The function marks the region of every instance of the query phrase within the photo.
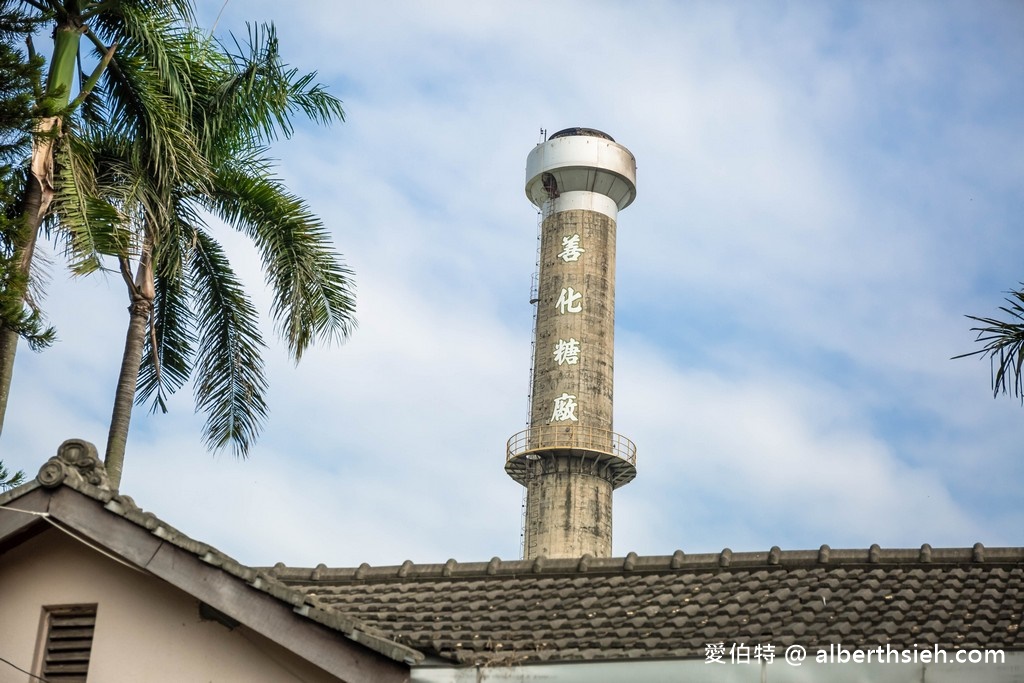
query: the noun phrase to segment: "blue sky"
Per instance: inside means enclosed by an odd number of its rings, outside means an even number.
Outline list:
[[[136,410],[121,490],[168,522],[250,564],[348,565],[519,557],[521,488],[503,473],[505,440],[526,424],[532,309],[528,304],[538,218],[523,192],[526,157],[544,129],[589,126],[608,132],[638,159],[638,198],[618,218],[615,428],[638,444],[638,478],[615,494],[614,554],[802,549],[819,547],[1021,545],[1024,410],[1014,398],[992,399],[987,361],[949,359],[976,347],[965,314],[994,315],[1005,292],[1024,279],[1024,89],[1024,6],[1016,2],[438,2],[229,2],[216,31],[244,34],[246,20],[275,22],[287,61],[320,77],[345,103],[347,121],[328,130],[305,126],[275,149],[281,175],[323,218],[357,281],[359,329],[347,344],[311,351],[296,368],[278,344],[268,350],[271,420],[248,462],[206,453],[188,390],[177,395],[167,416]],[[20,352],[0,458],[33,474],[63,439],[78,435],[103,446],[127,318],[127,298],[119,277],[71,280],[59,254],[50,254],[47,307],[62,341],[44,354]],[[223,240],[262,312],[270,309],[257,258],[242,238],[224,231]],[[200,1],[200,21],[210,27],[221,3]]]

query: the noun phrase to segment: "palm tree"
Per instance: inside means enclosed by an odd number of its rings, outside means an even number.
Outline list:
[[[953,357],[960,358],[976,355],[989,358],[991,367],[993,395],[997,396],[1001,393],[1014,395],[1024,401],[1024,321],[1024,289],[1008,292],[1007,305],[999,309],[1009,317],[1009,322],[996,319],[967,315],[969,319],[979,322],[983,326],[970,328],[979,334],[976,341],[984,344],[981,349]]]
[[[26,177],[20,162],[30,154],[33,116],[33,95],[42,73],[42,59],[24,56],[18,44],[35,29],[30,17],[19,11],[12,0],[0,0],[0,120],[0,330],[6,330],[27,341],[32,348],[39,349],[51,344],[55,335],[53,328],[45,328],[38,308],[26,304],[29,282],[27,276],[18,266],[15,247],[22,239],[23,223],[19,206],[24,193]],[[6,404],[6,389],[9,385],[9,376],[6,381],[0,381],[0,404]],[[0,430],[3,423],[3,416],[0,410]]]
[[[233,51],[216,49],[196,35],[190,48],[195,61],[189,71],[190,120],[198,150],[209,166],[209,177],[180,176],[169,185],[151,176],[134,139],[104,134],[95,140],[97,181],[133,229],[133,249],[117,257],[131,300],[129,324],[106,451],[106,466],[113,486],[119,485],[133,402],[152,399],[154,409],[166,410],[166,397],[185,383],[194,367],[196,407],[207,414],[204,439],[212,450],[230,446],[236,455],[246,456],[266,417],[266,384],[261,357],[264,346],[256,313],[205,219],[210,214],[248,235],[260,251],[268,282],[274,291],[273,315],[295,361],[314,340],[342,340],[352,331],[354,306],[349,273],[335,254],[321,221],[273,175],[265,146],[278,135],[291,136],[293,115],[302,114],[322,124],[344,116],[339,101],[314,82],[315,74],[302,75],[282,64],[273,27],[250,29],[249,42]]]
[[[18,206],[23,210],[10,246],[4,299],[24,314],[33,253],[40,227],[46,225],[64,246],[73,272],[85,275],[101,268],[106,256],[115,258],[131,294],[130,323],[113,415],[107,458],[113,484],[118,485],[134,392],[165,410],[165,398],[186,381],[195,366],[197,406],[208,414],[206,441],[214,449],[230,444],[238,455],[245,455],[266,414],[260,338],[254,310],[203,218],[204,209],[249,235],[259,248],[274,295],[273,314],[296,362],[313,340],[345,338],[353,325],[349,273],[331,249],[325,229],[308,207],[271,176],[265,146],[279,134],[291,135],[291,116],[300,112],[323,124],[343,116],[340,103],[312,82],[315,74],[301,75],[281,63],[272,28],[253,32],[246,54],[231,54],[195,34],[191,0],[22,0],[37,20],[54,26],[54,52],[32,123],[32,154]],[[15,326],[16,315],[0,317],[0,425],[5,411],[18,334],[30,331]],[[82,70],[79,43],[83,36],[93,48],[91,76],[75,81]]]
[[[33,257],[40,229],[46,222],[72,255],[72,268],[77,274],[97,270],[101,253],[117,253],[125,247],[114,209],[98,198],[90,173],[89,148],[81,144],[79,128],[105,111],[120,113],[119,126],[143,133],[153,153],[163,152],[163,163],[154,171],[164,177],[164,182],[202,162],[181,125],[175,125],[175,108],[183,105],[173,56],[164,39],[176,36],[166,28],[192,19],[191,0],[22,0],[21,7],[32,24],[52,26],[53,48],[45,83],[40,84],[30,129],[32,148],[19,201],[20,223],[11,235],[3,301],[6,314],[0,318],[0,430],[5,416],[18,339],[27,332],[40,332],[38,310],[29,297]],[[97,49],[90,75],[83,77],[80,43],[84,38]],[[105,83],[103,98],[92,92],[102,77]],[[133,46],[116,62],[112,62],[115,52]],[[159,97],[151,88],[163,78]],[[17,323],[34,321],[34,330]],[[5,0],[3,8],[9,11],[12,2]]]

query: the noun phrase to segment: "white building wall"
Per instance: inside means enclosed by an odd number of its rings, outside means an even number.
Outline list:
[[[110,558],[53,528],[0,555],[0,657],[38,675],[38,645],[44,606],[96,603],[98,607],[88,680],[106,683],[215,683],[303,681],[334,682],[340,680],[243,626],[230,630],[219,622],[200,619],[198,600],[158,579]],[[29,677],[0,661],[0,683],[29,683]]]
[[[789,665],[781,658],[770,664],[765,663],[709,664],[702,660],[575,662],[513,666],[457,667],[413,667],[411,683],[584,683],[607,682],[652,683],[985,683],[1019,683],[1024,680],[1024,652],[1005,652],[1003,664],[985,664],[840,663],[822,664],[809,660],[797,665]]]

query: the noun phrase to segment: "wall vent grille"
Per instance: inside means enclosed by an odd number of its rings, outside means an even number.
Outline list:
[[[87,677],[96,619],[97,605],[78,605],[74,606],[49,608],[47,615],[47,631],[41,673],[45,680],[55,683],[85,683]]]

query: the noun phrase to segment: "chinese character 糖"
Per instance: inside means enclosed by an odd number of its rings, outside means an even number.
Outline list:
[[[580,352],[580,344],[575,338],[571,338],[567,341],[560,339],[556,343],[553,354],[555,360],[558,365],[567,364],[573,365],[578,363]]]

